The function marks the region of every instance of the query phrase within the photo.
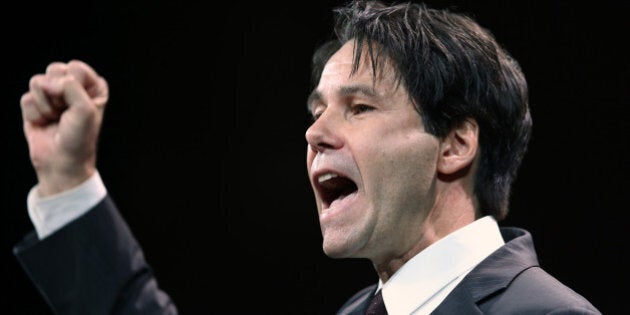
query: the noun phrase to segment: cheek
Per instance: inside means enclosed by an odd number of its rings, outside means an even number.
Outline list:
[[[364,155],[364,167],[362,171],[365,176],[366,190],[374,192],[375,202],[400,202],[400,198],[410,198],[417,199],[419,195],[426,194],[430,188],[435,176],[439,142],[432,136],[422,132],[413,132],[408,134],[399,136],[389,140],[382,140],[382,145],[375,147],[373,151]]]
[[[435,176],[436,172],[439,149],[439,141],[433,136],[426,133],[422,133],[410,138],[409,142],[401,147],[398,154],[397,162],[403,170],[405,172],[410,176],[416,179],[431,178]]]
[[[398,176],[399,174],[398,182],[401,189],[408,192],[408,198],[413,198],[417,201],[417,198],[425,199],[432,186],[437,174],[437,146],[429,145],[422,145],[402,153],[400,158],[397,163],[399,169]]]

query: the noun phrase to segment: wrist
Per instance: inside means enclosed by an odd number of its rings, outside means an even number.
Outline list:
[[[76,187],[88,180],[95,172],[95,167],[84,166],[86,167],[77,168],[70,172],[54,172],[43,174],[39,172],[37,173],[38,181],[38,196],[43,197],[58,194]]]

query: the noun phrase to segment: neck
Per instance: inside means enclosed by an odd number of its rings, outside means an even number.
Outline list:
[[[418,229],[416,240],[409,249],[401,255],[395,257],[391,257],[382,262],[373,262],[380,279],[384,283],[409,260],[422,251],[439,240],[460,228],[472,223],[476,218],[476,208],[477,202],[472,196],[471,189],[467,189],[458,181],[445,183],[438,183],[438,193],[434,205]]]

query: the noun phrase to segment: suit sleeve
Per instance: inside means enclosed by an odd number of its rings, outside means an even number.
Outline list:
[[[177,309],[170,296],[160,289],[150,267],[147,263],[141,248],[110,196],[106,197],[92,209],[60,230],[40,241],[33,230],[13,250],[19,262],[55,314],[178,314]]]

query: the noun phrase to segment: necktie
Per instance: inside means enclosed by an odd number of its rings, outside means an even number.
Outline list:
[[[373,298],[366,312],[366,315],[387,315],[387,311],[384,304],[382,296],[382,290],[379,290],[379,291]]]

